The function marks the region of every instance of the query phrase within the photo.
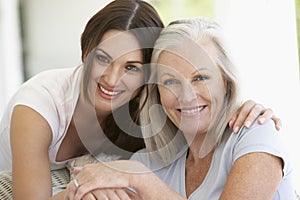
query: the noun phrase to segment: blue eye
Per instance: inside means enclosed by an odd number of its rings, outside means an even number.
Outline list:
[[[125,68],[127,69],[125,70],[137,72],[141,70],[139,67],[132,65],[127,65]]]
[[[208,79],[208,77],[204,76],[198,76],[192,81],[204,81]]]
[[[180,81],[173,79],[167,79],[169,80],[165,80],[163,83],[163,85],[171,85],[176,84]]]
[[[110,59],[103,55],[96,55],[97,60],[98,60],[103,63],[109,64],[110,63]]]

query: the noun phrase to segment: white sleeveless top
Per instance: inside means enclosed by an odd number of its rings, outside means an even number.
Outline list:
[[[12,165],[10,141],[10,126],[12,111],[16,105],[25,105],[33,109],[46,119],[50,126],[52,131],[53,137],[49,150],[49,154],[51,166],[51,169],[57,169],[63,167],[67,161],[57,162],[55,161],[58,150],[65,135],[70,122],[79,96],[81,76],[83,66],[78,66],[80,67],[70,68],[49,70],[36,75],[24,83],[11,99],[5,111],[0,123],[0,170],[10,170]]]

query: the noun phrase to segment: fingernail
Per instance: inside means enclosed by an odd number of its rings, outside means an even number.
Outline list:
[[[280,125],[276,125],[278,132],[282,127]]]
[[[246,128],[249,128],[251,123],[250,121],[246,121],[244,125],[245,125]]]
[[[264,117],[261,117],[259,120],[260,123],[264,123],[265,119]]]
[[[234,132],[237,133],[238,133],[239,129],[238,125],[237,127],[234,128]]]

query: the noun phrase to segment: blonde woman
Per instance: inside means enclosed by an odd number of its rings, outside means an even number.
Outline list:
[[[232,129],[227,125],[241,104],[239,97],[237,74],[222,42],[218,25],[211,21],[200,18],[174,21],[161,32],[159,39],[155,43],[152,59],[153,64],[151,83],[145,91],[149,92],[146,103],[141,112],[140,119],[147,148],[134,154],[131,161],[120,161],[88,165],[79,171],[74,183],[69,184],[66,199],[80,199],[91,191],[107,188],[123,188],[130,187],[143,199],[173,199],[236,200],[295,199],[292,183],[292,170],[281,139],[282,135],[277,133],[273,122],[269,121],[262,125],[257,122],[249,128],[243,127],[238,134],[232,134]]]

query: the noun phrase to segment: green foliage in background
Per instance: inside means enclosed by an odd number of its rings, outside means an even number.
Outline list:
[[[300,68],[300,0],[295,0],[296,12],[297,21],[297,25],[298,41],[298,48],[299,64],[299,70]]]
[[[168,25],[170,21],[172,21],[176,19],[189,17],[202,16],[213,17],[213,1],[209,0],[200,0],[202,1],[196,0],[151,0],[151,4],[156,8],[165,24],[166,25]]]
[[[156,0],[150,0],[152,5],[157,9],[165,24],[166,25],[171,21],[181,18],[200,16],[206,16],[210,18],[214,16],[213,1],[211,0]],[[300,0],[295,0],[296,13],[297,21],[298,46],[298,50],[299,54],[300,54]],[[300,64],[300,55],[299,56],[299,64]],[[300,65],[299,65],[299,69],[300,69]]]

